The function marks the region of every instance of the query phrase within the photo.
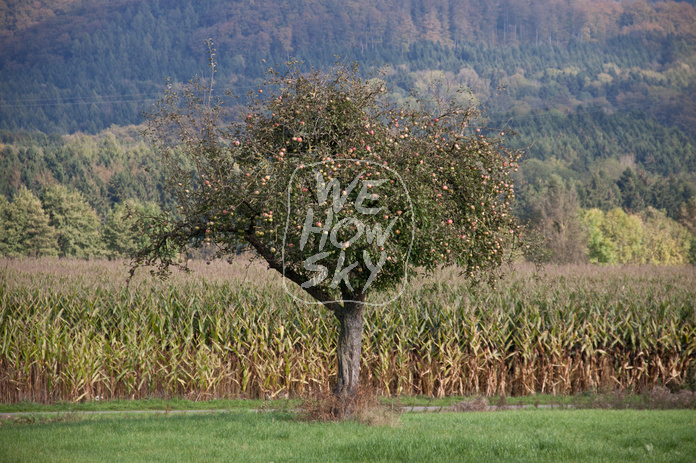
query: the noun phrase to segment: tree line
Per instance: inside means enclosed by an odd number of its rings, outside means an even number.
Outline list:
[[[619,206],[606,210],[580,207],[576,190],[554,175],[545,187],[544,194],[527,201],[521,215],[531,229],[531,239],[538,239],[534,250],[540,254],[528,256],[537,260],[560,263],[575,263],[586,262],[606,264],[679,264],[696,263],[696,196],[682,204],[676,221],[661,211],[649,206],[637,212],[628,212]],[[22,186],[10,201],[0,194],[0,255],[10,257],[29,256],[33,257],[48,256],[83,258],[124,258],[132,256],[139,246],[147,242],[149,229],[136,220],[135,216],[156,216],[160,209],[153,203],[130,200],[117,203],[101,219],[81,193],[64,185],[54,184],[44,188],[39,195]]]
[[[96,212],[88,203],[82,194],[63,185],[56,184],[46,187],[38,197],[30,190],[22,186],[11,201],[0,195],[0,255],[11,257],[29,256],[34,257],[52,256],[82,258],[121,258],[131,256],[147,237],[148,231],[136,221],[135,214],[154,215],[160,210],[152,203],[143,203],[132,200],[117,204],[106,214],[105,220],[101,221]]]
[[[674,217],[668,216],[665,210],[642,204],[634,208],[625,208],[608,202],[599,207],[582,207],[582,199],[578,193],[579,185],[571,180],[565,181],[553,173],[548,180],[537,183],[533,189],[523,188],[517,211],[518,216],[527,225],[536,244],[533,248],[533,256],[536,260],[558,263],[641,264],[696,264],[696,195],[681,203]],[[623,187],[634,174],[628,167],[619,184]],[[606,196],[610,197],[613,193],[606,190]]]
[[[696,261],[696,193],[695,170],[684,150],[693,157],[693,147],[679,142],[680,131],[676,129],[662,137],[626,138],[624,142],[653,143],[645,150],[652,153],[653,161],[626,153],[638,151],[630,143],[619,150],[616,142],[595,146],[596,156],[583,156],[581,149],[573,153],[572,146],[610,138],[611,129],[625,124],[627,133],[639,133],[640,127],[631,125],[632,119],[620,114],[608,115],[601,112],[566,118],[566,126],[548,122],[549,136],[535,140],[515,175],[516,214],[527,226],[546,253],[535,258],[555,262],[641,263],[687,263]],[[172,201],[162,189],[162,172],[136,127],[114,127],[95,136],[85,135],[61,136],[22,132],[0,132],[0,191],[1,195],[0,254],[10,256],[33,255],[54,255],[78,257],[116,257],[128,255],[148,230],[133,230],[127,215],[137,212],[154,214],[154,203]],[[521,147],[529,142],[528,133],[521,129],[520,136],[511,140]],[[672,145],[682,150],[674,154],[668,149],[670,134],[677,137]],[[587,137],[578,142],[571,137]],[[680,162],[675,169],[672,162]]]
[[[130,256],[149,231],[138,228],[133,217],[138,214],[155,215],[159,209],[154,205],[167,195],[154,185],[160,184],[161,172],[152,159],[152,153],[144,143],[138,130],[132,127],[115,127],[97,136],[77,135],[66,136],[48,135],[38,132],[0,132],[0,256],[52,256],[86,258],[116,258]]]

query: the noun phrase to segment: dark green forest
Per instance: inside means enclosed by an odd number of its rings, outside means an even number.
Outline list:
[[[519,135],[510,142],[527,153],[516,178],[518,214],[545,244],[543,259],[559,261],[687,263],[696,258],[696,2],[649,2],[642,0],[571,0],[303,1],[228,1],[44,0],[33,2],[6,0],[0,3],[0,174],[1,254],[45,254],[82,256],[124,256],[133,245],[127,226],[114,230],[115,218],[169,202],[155,158],[140,134],[143,116],[161,96],[168,79],[176,85],[207,71],[206,38],[215,42],[216,90],[241,95],[256,88],[268,66],[298,58],[308,67],[325,67],[337,60],[358,62],[365,73],[381,70],[394,100],[407,103],[411,89],[423,90],[437,80],[470,88],[473,102],[486,111],[478,122],[484,130],[512,129]],[[50,238],[39,246],[10,240],[17,220],[30,221],[18,212],[17,199],[41,209]],[[98,234],[100,247],[72,245],[68,237],[80,228]],[[56,196],[85,212],[57,211]],[[95,219],[92,225],[65,225],[85,214]]]
[[[456,82],[470,86],[493,114],[519,116],[535,110],[574,111],[578,106],[597,105],[616,110],[638,109],[667,124],[690,129],[696,120],[693,53],[696,42],[696,8],[685,2],[648,2],[641,0],[540,0],[334,1],[287,0],[282,2],[213,0],[169,2],[134,0],[43,0],[39,2],[8,0],[0,4],[0,128],[10,130],[39,130],[45,133],[96,133],[112,125],[140,124],[140,113],[160,96],[167,77],[183,82],[206,70],[205,39],[213,39],[217,48],[218,88],[241,94],[256,87],[267,66],[296,58],[318,67],[331,64],[337,58],[360,62],[365,70],[385,66],[394,91],[401,94],[426,79],[428,72],[443,71]],[[508,90],[501,95],[495,90],[502,85]]]

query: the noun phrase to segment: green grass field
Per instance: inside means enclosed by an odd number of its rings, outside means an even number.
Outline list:
[[[500,461],[538,462],[643,461],[690,462],[696,461],[696,413],[692,410],[639,411],[635,410],[564,410],[530,409],[522,411],[456,413],[407,413],[393,426],[369,426],[350,421],[338,423],[309,423],[296,420],[292,414],[279,412],[267,413],[238,412],[197,415],[77,415],[54,422],[4,422],[0,429],[0,462],[150,461],[154,462],[187,461],[284,462],[435,462],[468,461],[477,462]]]

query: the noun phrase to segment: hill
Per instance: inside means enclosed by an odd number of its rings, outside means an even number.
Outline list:
[[[669,124],[679,120],[682,127],[693,127],[695,106],[693,46],[696,42],[696,9],[689,3],[599,0],[571,1],[561,0],[450,0],[405,2],[364,0],[350,2],[290,0],[282,2],[213,0],[176,2],[120,0],[46,0],[31,3],[11,0],[0,4],[0,128],[66,133],[83,132],[95,133],[113,124],[138,124],[140,112],[159,96],[167,76],[183,82],[205,69],[204,40],[210,38],[216,43],[220,86],[242,93],[253,86],[268,65],[295,57],[317,66],[330,64],[337,55],[364,63],[367,67],[387,65],[394,69],[390,79],[402,93],[423,79],[424,71],[448,71],[459,82],[472,86],[477,94],[495,113],[516,114],[537,108],[554,107],[566,111],[589,101],[620,109],[639,106]],[[488,102],[499,85],[507,85],[511,92],[501,99]]]
[[[44,0],[33,2],[6,0],[0,2],[0,192],[10,200],[23,185],[39,194],[45,186],[60,183],[79,191],[102,217],[127,197],[146,201],[167,198],[161,190],[149,187],[157,176],[157,165],[133,126],[143,123],[142,115],[161,95],[166,81],[184,82],[207,68],[204,40],[212,38],[216,48],[217,90],[242,94],[257,87],[267,67],[296,57],[310,66],[327,66],[337,59],[357,61],[366,72],[380,67],[395,99],[405,101],[411,89],[421,89],[438,79],[470,88],[474,101],[488,111],[479,124],[493,130],[512,127],[520,136],[512,142],[527,150],[528,162],[520,169],[517,185],[521,217],[542,229],[551,216],[542,206],[552,191],[574,192],[574,206],[584,212],[596,208],[606,214],[616,207],[633,215],[652,208],[688,226],[696,188],[696,2],[649,2],[642,0],[446,0],[428,1],[324,0],[248,1],[212,0],[169,2],[133,0]]]

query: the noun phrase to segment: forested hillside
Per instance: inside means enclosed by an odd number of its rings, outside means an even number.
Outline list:
[[[424,88],[437,78],[470,88],[475,102],[487,111],[480,124],[491,129],[511,128],[520,135],[511,142],[527,150],[527,160],[517,174],[518,214],[541,234],[556,261],[591,259],[598,262],[644,261],[650,233],[669,230],[681,256],[654,257],[653,261],[688,261],[696,256],[696,244],[688,248],[696,230],[696,3],[599,0],[551,0],[323,1],[211,0],[171,2],[152,0],[0,0],[0,192],[8,201],[0,209],[8,208],[24,186],[50,209],[45,190],[59,183],[80,194],[103,224],[126,199],[136,199],[142,208],[150,201],[168,200],[156,186],[160,174],[149,150],[134,126],[143,123],[142,115],[161,95],[167,78],[181,83],[206,70],[205,39],[213,39],[218,66],[217,89],[242,94],[255,88],[267,67],[296,57],[313,66],[327,66],[337,59],[358,61],[366,72],[381,67],[394,99],[406,100],[411,89]],[[634,236],[633,252],[618,238]]]
[[[696,42],[696,8],[685,2],[530,0],[350,1],[245,1],[213,0],[170,2],[131,0],[47,0],[34,2],[0,1],[0,128],[69,133],[80,131],[95,133],[113,124],[138,123],[140,111],[159,96],[166,77],[184,81],[205,69],[204,39],[211,38],[216,42],[220,86],[242,92],[251,88],[269,63],[283,62],[294,56],[314,65],[327,65],[338,55],[365,63],[366,67],[388,65],[394,70],[391,79],[397,90],[405,91],[422,79],[425,71],[447,70],[459,82],[472,86],[484,102],[496,95],[495,88],[506,84],[510,92],[491,104],[493,111],[519,115],[533,109],[555,107],[568,111],[579,104],[593,103],[617,108],[640,107],[670,123],[678,122],[685,128],[695,121],[693,47]]]

